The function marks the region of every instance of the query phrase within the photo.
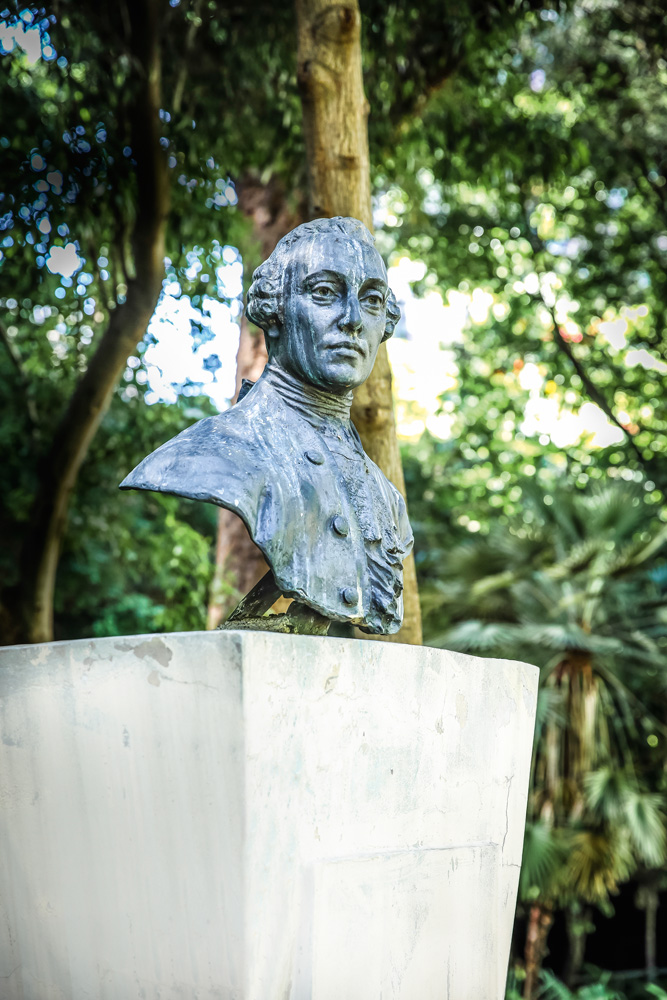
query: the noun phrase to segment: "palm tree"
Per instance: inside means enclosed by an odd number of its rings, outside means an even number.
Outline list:
[[[537,996],[540,969],[555,908],[603,903],[640,863],[657,868],[665,858],[665,831],[662,796],[648,792],[634,762],[642,728],[650,718],[636,678],[656,687],[667,666],[667,625],[660,579],[655,570],[661,547],[667,542],[667,528],[656,524],[638,489],[617,483],[588,493],[561,488],[546,495],[531,485],[525,489],[533,520],[499,528],[453,549],[441,581],[424,594],[429,620],[448,619],[448,627],[429,641],[435,645],[535,662],[541,669],[541,697],[537,723],[521,894],[529,907],[525,960],[524,998],[532,1000]],[[572,908],[570,980],[583,960],[586,920],[576,919]],[[652,733],[661,729],[651,718]]]

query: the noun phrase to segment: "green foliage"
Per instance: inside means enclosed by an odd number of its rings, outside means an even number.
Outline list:
[[[0,434],[6,486],[0,499],[1,566],[8,605],[19,582],[21,544],[42,461],[77,381],[89,365],[112,315],[123,303],[134,272],[134,250],[129,237],[136,214],[136,174],[128,117],[137,83],[122,9],[103,5],[63,3],[52,16],[49,9],[12,4],[0,19],[11,32],[25,21],[45,56],[30,61],[18,45],[2,59],[5,72],[0,78],[2,173],[0,177],[0,259],[4,296],[0,298]],[[141,502],[119,493],[116,486],[138,460],[194,420],[193,401],[183,398],[175,408],[145,406],[147,371],[142,359],[153,335],[147,332],[137,349],[81,473],[72,504],[58,577],[55,613],[57,637],[204,627],[216,515],[167,499]],[[173,179],[166,280],[180,282],[183,300],[194,316],[208,296],[229,305],[215,278],[224,242],[239,243],[245,228],[234,208],[236,198],[227,163],[215,160],[215,138],[199,130],[183,110],[161,113],[165,151]],[[164,61],[165,107],[180,103],[192,50],[181,51],[184,26],[192,24],[189,11],[165,8]],[[207,334],[204,317],[191,328],[193,350]],[[50,273],[58,254],[69,255],[70,263],[63,273]],[[200,387],[185,384],[175,388],[193,395]],[[205,398],[196,415],[214,412]]]
[[[523,484],[524,514],[507,516],[505,521],[442,547],[438,577],[425,581],[423,592],[429,641],[440,646],[534,662],[542,668],[533,773],[520,888],[521,897],[563,907],[579,900],[602,905],[640,865],[659,868],[665,864],[665,789],[650,790],[665,751],[656,749],[653,766],[647,760],[647,734],[661,733],[654,746],[664,745],[665,733],[661,724],[667,663],[667,621],[664,616],[664,527],[640,489],[627,485],[575,489],[560,480],[544,492],[532,481]]]
[[[431,644],[516,654],[518,645],[536,662],[547,665],[555,651],[588,651],[611,663],[620,656],[642,661],[656,670],[663,665],[667,642],[667,627],[660,609],[662,589],[656,576],[667,534],[639,489],[620,485],[584,491],[554,478],[548,492],[529,481],[520,486],[524,505],[522,513],[509,515],[483,533],[457,532],[458,542],[442,546],[438,579],[424,581],[423,591]],[[632,603],[640,589],[646,611],[641,629]],[[451,625],[439,635],[434,629],[445,620]],[[474,608],[474,618],[467,617]]]
[[[661,795],[645,792],[634,787],[632,776],[607,766],[586,775],[584,780],[587,805],[594,817],[604,823],[624,825],[629,842],[639,859],[648,867],[660,867],[665,861],[665,834],[664,799]]]
[[[609,987],[610,974],[602,974],[601,980],[597,983],[582,987],[574,993],[547,970],[542,973],[542,988],[538,996],[544,1000],[625,1000],[625,995]]]
[[[471,323],[461,342],[450,346],[458,369],[457,384],[443,394],[443,410],[453,421],[447,442],[425,442],[413,449],[414,460],[431,466],[426,476],[412,472],[418,509],[422,491],[448,490],[448,518],[455,524],[465,517],[482,525],[523,505],[517,482],[521,469],[548,482],[556,469],[583,485],[590,479],[627,477],[632,470],[657,508],[665,502],[667,412],[664,405],[666,276],[664,131],[667,119],[664,60],[665,24],[660,5],[574,5],[568,10],[543,11],[538,20],[528,13],[521,33],[493,51],[485,47],[428,103],[424,118],[407,131],[378,182],[389,216],[381,235],[385,248],[423,261],[428,268],[418,290],[482,289],[494,298],[487,320]],[[547,428],[527,433],[523,426],[526,404],[540,395],[563,414],[576,414],[590,401],[619,421],[618,442],[598,449],[591,433],[556,448]],[[520,388],[520,375],[526,364],[535,365],[544,383],[539,391]],[[439,563],[439,545],[422,558],[422,573]]]
[[[553,885],[557,876],[567,859],[569,846],[560,831],[554,831],[552,826],[538,820],[527,824],[525,833],[519,891],[522,899],[529,899],[536,896],[540,889]]]
[[[132,148],[131,113],[138,82],[130,37],[133,20],[125,6],[64,1],[56,7],[11,3],[0,15],[4,26],[25,41],[27,29],[43,58],[29,58],[18,44],[4,48],[0,95],[3,168],[0,184],[1,267],[7,292],[0,300],[0,386],[4,391],[0,443],[11,458],[0,514],[1,533],[7,540],[7,586],[15,584],[22,531],[51,435],[82,372],[86,370],[115,309],[122,305],[135,271],[131,233],[137,214],[137,151]],[[167,277],[176,278],[195,309],[210,295],[218,250],[225,242],[251,251],[247,227],[236,206],[235,182],[253,176],[281,178],[288,198],[298,199],[306,177],[296,76],[293,9],[260,2],[242,11],[207,0],[187,0],[161,10],[159,32],[162,60],[162,143],[170,172],[171,206],[167,235]],[[475,57],[482,42],[495,44],[541,5],[531,0],[512,6],[487,0],[444,11],[439,3],[416,9],[381,3],[363,4],[366,83],[372,103],[371,136],[374,162],[390,164],[386,154],[429,93]],[[140,536],[124,523],[119,508],[103,504],[110,528],[106,533],[78,495],[70,518],[78,539],[66,539],[57,602],[59,635],[78,634],[94,610],[83,612],[83,593],[94,593],[103,630],[131,627],[130,599],[113,596],[111,613],[101,597],[102,580],[115,581],[109,562],[121,553],[120,539]],[[146,335],[126,373],[122,401],[142,400],[146,378],[145,351],[151,339]],[[137,622],[155,623],[170,601],[163,592],[137,597]],[[72,273],[50,273],[58,252],[78,253]],[[101,441],[113,433],[110,415],[100,429]],[[152,423],[146,408],[134,413],[138,423]],[[200,265],[194,278],[187,269],[194,253]],[[89,586],[80,587],[89,566]],[[193,328],[193,345],[201,333]]]
[[[216,524],[215,508],[170,497],[119,492],[118,483],[144,455],[192,421],[182,407],[146,406],[140,398],[124,402],[118,394],[107,417],[103,433],[97,437],[82,472],[59,569],[56,597],[57,638],[205,629],[208,592],[213,570],[213,546]],[[213,412],[207,400],[200,403]]]
[[[611,973],[590,969],[589,974],[591,979],[596,980],[575,990],[571,989],[548,970],[544,970],[541,975],[541,986],[538,994],[539,1000],[629,1000],[629,996],[637,1000],[651,996],[665,1000],[667,993],[659,985],[651,983],[642,985],[638,992],[634,992],[629,995],[611,985],[613,977]],[[522,994],[515,985],[510,984],[506,994],[506,1000],[522,1000]]]

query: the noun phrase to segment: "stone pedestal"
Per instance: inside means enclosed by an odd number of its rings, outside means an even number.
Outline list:
[[[535,667],[395,644],[250,632],[222,632],[112,638],[0,649],[0,979],[2,1000],[466,1000],[502,1000],[521,855],[538,674]]]

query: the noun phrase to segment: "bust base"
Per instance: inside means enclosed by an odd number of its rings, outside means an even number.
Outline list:
[[[0,649],[0,687],[3,741],[0,782],[5,828],[0,856],[0,972],[3,1000],[129,1000],[377,1000],[502,1000],[520,865],[537,688],[538,669],[524,664],[466,656],[429,648],[331,638],[231,631],[109,638]]]

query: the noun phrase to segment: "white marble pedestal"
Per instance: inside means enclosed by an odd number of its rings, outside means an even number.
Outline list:
[[[403,645],[249,632],[222,632],[113,638],[0,649],[0,996],[8,1000],[502,1000],[520,863],[538,676],[535,667]]]

